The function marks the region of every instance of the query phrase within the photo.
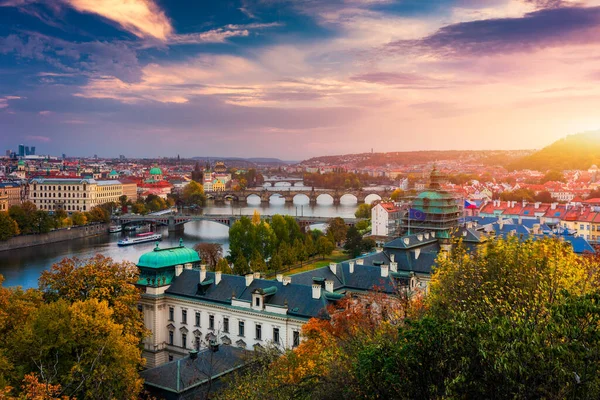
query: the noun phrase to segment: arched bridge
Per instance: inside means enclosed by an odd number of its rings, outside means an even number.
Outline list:
[[[294,190],[290,187],[288,188],[280,188],[277,190],[255,190],[231,191],[211,192],[207,193],[207,198],[220,202],[227,200],[246,202],[248,198],[253,195],[259,197],[262,202],[269,202],[272,195],[278,195],[285,199],[285,203],[292,203],[295,197],[299,195],[308,196],[310,204],[316,204],[318,196],[325,195],[332,196],[334,204],[340,204],[341,197],[345,195],[352,195],[357,199],[357,203],[364,203],[366,198],[373,194],[378,196],[382,199],[388,198],[392,193],[385,190],[374,191],[356,190],[329,190],[325,189],[306,191]]]
[[[127,214],[113,218],[114,222],[121,225],[125,225],[138,222],[145,222],[154,224],[167,226],[170,231],[183,230],[183,225],[188,222],[195,221],[210,221],[222,224],[230,227],[236,221],[240,219],[243,215],[228,215],[224,214],[218,215],[192,215],[171,213],[162,215],[139,215]],[[296,216],[295,218],[298,222],[301,228],[305,229],[309,226],[314,224],[327,223],[332,217],[301,216],[303,217]],[[343,218],[345,222],[348,226],[353,226],[360,220],[356,218]]]

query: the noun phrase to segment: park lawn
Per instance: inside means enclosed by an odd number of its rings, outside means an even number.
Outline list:
[[[336,249],[330,256],[326,256],[323,260],[320,256],[318,256],[306,263],[302,267],[298,266],[284,273],[284,275],[290,275],[311,270],[323,267],[328,266],[330,262],[338,263],[352,258],[350,255],[341,250]]]

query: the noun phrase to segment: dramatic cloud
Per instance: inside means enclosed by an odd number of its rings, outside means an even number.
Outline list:
[[[481,55],[501,53],[527,52],[548,47],[581,44],[600,43],[600,7],[565,7],[546,9],[530,13],[521,18],[504,18],[475,21],[450,25],[442,28],[432,35],[416,41],[400,41],[390,44],[389,47],[401,51],[429,51],[435,54],[444,56],[453,55]]]

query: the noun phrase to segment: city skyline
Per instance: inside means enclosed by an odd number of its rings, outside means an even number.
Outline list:
[[[395,151],[465,149],[539,149],[566,135],[600,129],[600,59],[594,54],[600,47],[600,1],[522,0],[441,0],[433,1],[351,0],[319,1],[249,0],[218,2],[79,0],[0,0],[0,140],[8,150],[22,143],[37,147],[38,153],[138,157],[177,156],[275,157],[295,161],[319,155]]]

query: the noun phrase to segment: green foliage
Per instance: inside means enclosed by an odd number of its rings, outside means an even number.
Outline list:
[[[0,240],[6,240],[10,238],[19,234],[19,228],[17,222],[13,219],[10,216],[7,212],[0,212]]]
[[[335,246],[327,237],[321,236],[317,241],[316,247],[317,251],[317,253],[321,255],[323,259],[326,256],[330,255],[333,251],[335,247]]]
[[[372,207],[370,204],[365,203],[361,204],[360,204],[355,212],[355,217],[357,218],[361,218],[370,219],[371,217],[371,211]]]
[[[339,243],[345,240],[348,229],[347,225],[346,225],[344,220],[340,217],[336,217],[329,220],[327,229],[327,233],[333,238],[334,244]]]
[[[251,269],[246,258],[245,258],[243,254],[240,253],[235,260],[234,265],[234,273],[238,275],[245,275],[251,272]]]
[[[405,194],[403,190],[401,189],[395,189],[390,196],[391,200],[395,201],[399,201]]]
[[[262,256],[259,252],[255,250],[251,262],[251,268],[253,272],[266,272],[267,268],[266,262]]]
[[[86,216],[82,213],[78,211],[76,211],[71,215],[72,223],[77,226],[81,226],[87,224],[87,220]]]
[[[544,184],[544,183],[553,181],[564,182],[565,182],[565,178],[562,172],[554,170],[549,170],[544,176],[541,180],[540,183]]]
[[[215,268],[215,271],[219,271],[223,273],[229,274],[233,273],[233,272],[226,258],[221,258],[218,262]]]
[[[274,272],[278,272],[282,270],[283,266],[282,258],[280,257],[279,253],[275,253],[270,260],[269,263],[268,268],[269,266],[269,271]]]
[[[520,202],[524,200],[528,202],[532,202],[535,201],[535,194],[532,190],[524,188],[520,188],[513,191],[504,192],[500,194],[500,200],[507,201],[518,201]]]

